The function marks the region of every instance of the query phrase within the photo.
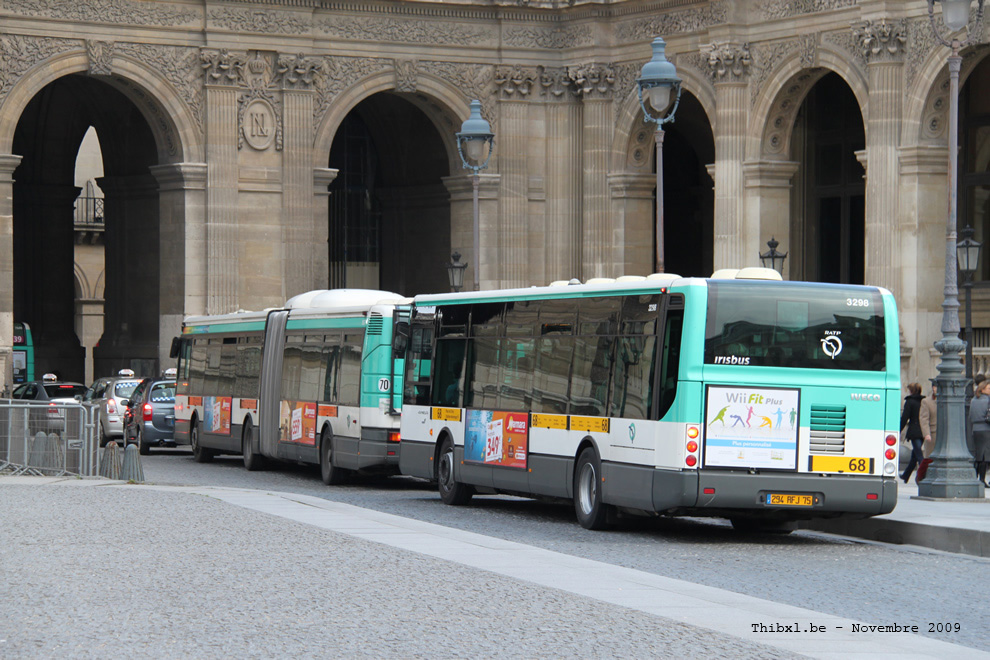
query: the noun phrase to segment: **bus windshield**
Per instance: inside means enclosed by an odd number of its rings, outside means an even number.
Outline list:
[[[772,294],[758,283],[730,281],[710,281],[704,361],[709,364],[879,371],[885,371],[885,350],[883,304],[878,289],[797,283],[774,287]]]

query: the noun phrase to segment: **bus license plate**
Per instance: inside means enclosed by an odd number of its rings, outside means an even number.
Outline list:
[[[874,470],[874,459],[862,457],[830,456],[810,456],[810,467],[809,471],[815,472],[847,473],[852,474],[873,474]]]
[[[810,494],[794,494],[768,493],[766,496],[766,504],[776,506],[785,506],[808,507],[813,506],[814,500],[814,496]]]

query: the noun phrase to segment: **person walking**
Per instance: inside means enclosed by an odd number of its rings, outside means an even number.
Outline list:
[[[923,454],[924,458],[928,458],[932,454],[935,444],[936,437],[937,415],[936,399],[937,397],[937,384],[933,382],[931,398],[922,398],[919,420],[922,432],[924,436],[923,447]]]
[[[910,383],[907,387],[909,394],[905,398],[901,420],[901,430],[906,429],[905,436],[911,443],[912,451],[909,462],[904,472],[899,477],[907,484],[915,468],[923,459],[922,447],[924,438],[919,419],[922,398],[921,389],[919,383]]]
[[[970,413],[969,418],[973,427],[974,466],[978,479],[986,485],[986,476],[988,464],[990,460],[990,425],[986,420],[988,408],[990,408],[990,380],[985,380],[978,386],[975,396],[970,405]]]

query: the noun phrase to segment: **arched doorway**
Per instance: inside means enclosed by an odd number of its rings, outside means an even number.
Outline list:
[[[12,152],[23,157],[13,176],[14,317],[30,323],[35,339],[37,373],[56,372],[66,379],[85,380],[84,351],[75,329],[74,207],[81,188],[75,185],[75,167],[78,151],[88,130],[94,127],[102,150],[104,176],[97,181],[104,194],[105,258],[105,321],[103,334],[94,352],[94,378],[127,366],[142,374],[154,374],[158,369],[159,292],[159,210],[158,187],[148,168],[158,163],[156,142],[149,124],[136,105],[113,85],[94,77],[73,73],[47,85],[26,105],[15,130]]]
[[[330,188],[329,213],[329,287],[378,288],[408,295],[425,292],[448,290],[447,274],[443,266],[450,254],[450,203],[442,178],[449,174],[449,158],[435,124],[417,102],[403,94],[383,92],[364,99],[345,117],[335,135],[329,157],[329,166],[339,171]]]
[[[866,147],[863,118],[854,94],[846,82],[837,73],[828,73],[815,83],[805,98],[797,114],[792,142],[792,160],[799,162],[797,207],[803,207],[804,227],[803,257],[799,266],[802,272],[791,274],[797,279],[827,282],[863,284],[865,273],[865,193],[864,170],[856,155]]]

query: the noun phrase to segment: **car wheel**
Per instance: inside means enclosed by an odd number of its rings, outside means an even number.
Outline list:
[[[255,471],[263,469],[265,465],[265,458],[260,454],[254,452],[253,445],[253,437],[254,433],[252,424],[248,421],[244,426],[242,436],[242,456],[245,469],[249,471]]]
[[[139,453],[142,455],[148,455],[150,452],[150,448],[148,444],[144,442],[142,431],[138,430],[135,436],[135,441],[139,447]]]
[[[601,461],[595,449],[589,447],[580,453],[576,466],[574,477],[574,505],[578,521],[584,528],[592,530],[603,530],[609,527],[609,519],[611,512],[611,507],[603,503],[600,485],[601,481]]]
[[[439,463],[437,468],[438,488],[442,501],[449,505],[463,505],[469,503],[475,491],[472,486],[458,482],[455,477],[455,464],[453,444],[450,438],[445,438],[440,449]]]
[[[345,482],[347,477],[347,471],[343,468],[333,465],[332,457],[332,436],[329,429],[324,429],[321,435],[320,454],[321,478],[326,485],[339,485]]]
[[[211,449],[205,448],[200,444],[200,436],[199,423],[194,423],[190,431],[190,442],[194,460],[199,463],[204,463],[211,462],[215,455],[215,451]]]
[[[105,428],[101,422],[100,427],[100,447],[105,447],[109,443],[111,439],[106,432]]]

